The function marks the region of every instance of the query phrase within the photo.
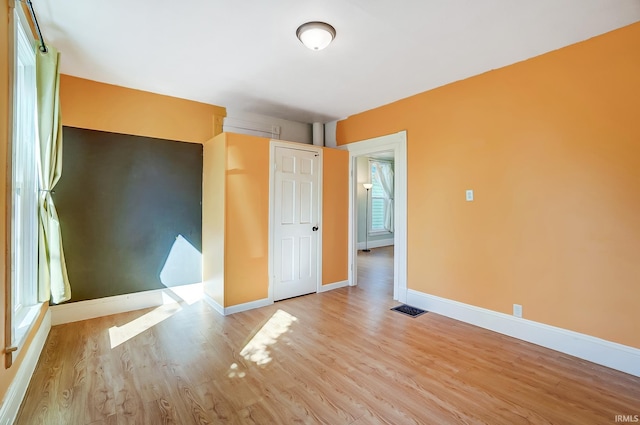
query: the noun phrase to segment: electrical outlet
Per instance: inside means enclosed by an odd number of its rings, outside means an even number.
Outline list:
[[[522,305],[517,304],[513,304],[513,315],[516,317],[522,318]]]
[[[473,201],[474,199],[474,194],[473,190],[466,190],[466,201]]]

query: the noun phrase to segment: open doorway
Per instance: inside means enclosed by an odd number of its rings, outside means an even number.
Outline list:
[[[350,270],[349,281],[350,285],[358,285],[358,253],[364,248],[368,248],[372,251],[360,253],[368,255],[361,257],[362,261],[370,260],[369,264],[376,264],[376,257],[379,256],[393,262],[393,299],[402,302],[406,302],[407,293],[406,272],[406,222],[407,212],[406,132],[402,131],[394,134],[349,144],[344,147],[350,152],[350,201],[349,210],[350,214],[349,225],[350,230],[349,241],[350,247],[349,256]],[[358,208],[358,203],[363,201],[362,194],[367,194],[363,183],[370,182],[371,163],[386,160],[393,159],[393,207],[390,225],[384,217],[385,222],[381,223],[380,210],[372,230],[370,218],[364,218],[358,226],[359,216],[362,212],[362,207]],[[376,232],[375,229],[386,224],[393,232]],[[368,214],[366,206],[370,206],[369,201],[364,200],[365,214]],[[364,247],[361,240],[363,236],[367,239]],[[384,249],[393,251],[393,255],[389,255]],[[390,239],[392,239],[392,245],[388,245]],[[376,273],[373,268],[370,273]]]
[[[394,254],[394,183],[395,155],[393,150],[388,150],[368,154],[355,157],[356,195],[355,209],[356,225],[356,242],[357,246],[355,264],[357,280],[356,284],[376,297],[383,299],[389,299],[393,298]]]

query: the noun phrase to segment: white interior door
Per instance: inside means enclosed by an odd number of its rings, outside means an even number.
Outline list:
[[[318,285],[319,208],[319,156],[318,152],[284,147],[275,147],[274,201],[274,233],[273,260],[274,274],[273,293],[275,301],[316,292]]]

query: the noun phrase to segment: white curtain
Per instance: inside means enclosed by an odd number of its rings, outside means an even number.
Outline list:
[[[392,232],[394,231],[394,221],[393,217],[394,207],[394,175],[391,164],[392,163],[380,161],[373,161],[375,168],[374,178],[380,185],[383,189],[385,201],[385,217],[384,226],[387,231]]]
[[[38,168],[40,184],[39,209],[39,262],[38,297],[41,302],[50,301],[55,304],[71,299],[71,293],[63,251],[60,224],[51,193],[60,178],[62,170],[62,128],[60,116],[59,97],[59,54],[54,47],[47,45],[47,52],[36,51],[37,105],[37,111],[39,150]]]

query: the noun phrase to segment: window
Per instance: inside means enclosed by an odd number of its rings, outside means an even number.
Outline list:
[[[15,15],[13,87],[12,187],[11,269],[12,289],[12,341],[18,343],[29,328],[35,316],[32,307],[36,304],[37,272],[38,214],[37,138],[36,133],[36,71],[34,43],[27,33],[17,10]]]
[[[390,223],[392,211],[388,210],[392,208],[392,195],[386,191],[383,185],[381,176],[384,172],[390,186],[388,190],[393,191],[393,175],[391,163],[387,161],[381,161],[377,160],[369,162],[370,168],[370,180],[372,184],[370,204],[371,217],[369,225],[369,230],[370,234],[379,233],[390,233],[392,229]]]

